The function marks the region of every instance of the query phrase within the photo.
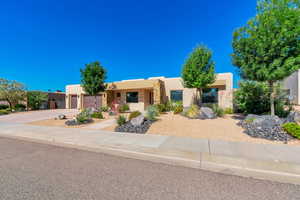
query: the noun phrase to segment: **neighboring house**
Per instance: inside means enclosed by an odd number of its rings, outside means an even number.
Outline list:
[[[198,98],[198,94],[196,89],[185,88],[182,83],[182,79],[179,78],[152,77],[147,79],[143,79],[125,80],[117,82],[109,83],[106,91],[99,94],[96,98],[97,107],[109,105],[110,106],[113,102],[117,102],[120,104],[128,104],[131,111],[138,110],[143,111],[150,105],[164,103],[169,100],[174,101],[182,101],[185,108],[196,102]],[[216,103],[222,108],[232,107],[233,76],[232,73],[221,73],[216,75],[216,81],[208,88],[203,90],[203,93],[201,99],[202,103]],[[75,85],[66,85],[66,108],[78,109],[92,107],[95,105],[95,97],[87,95],[79,84]]]
[[[58,91],[54,92],[45,92],[48,96],[48,100],[41,105],[41,109],[64,109],[66,108],[66,104],[65,99],[66,101],[66,97],[65,93]]]
[[[283,89],[287,90],[288,95],[289,93],[290,99],[294,104],[299,105],[300,103],[300,70],[298,70],[288,77],[283,81]]]

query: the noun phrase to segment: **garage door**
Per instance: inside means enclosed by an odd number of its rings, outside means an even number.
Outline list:
[[[90,108],[95,107],[95,96],[91,96],[85,95],[83,98],[83,107],[86,108]],[[96,107],[99,108],[101,107],[102,103],[102,96],[98,95],[97,97],[96,95]]]
[[[76,109],[77,107],[77,95],[71,95],[71,109]]]

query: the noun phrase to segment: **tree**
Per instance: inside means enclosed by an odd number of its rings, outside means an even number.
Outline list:
[[[215,64],[213,60],[212,59],[212,52],[206,47],[202,45],[200,45],[195,48],[186,61],[183,67],[182,74],[183,83],[185,87],[190,88],[196,88],[200,95],[201,96],[202,89],[206,88],[215,81]]]
[[[106,70],[101,66],[100,62],[96,61],[85,65],[85,68],[80,70],[81,74],[81,86],[82,86],[84,90],[88,95],[95,96],[95,109],[96,107],[96,96],[99,92],[103,92],[106,88],[105,80],[106,78]]]
[[[11,109],[14,108],[15,105],[24,100],[26,95],[25,91],[25,87],[23,84],[16,81],[7,80],[2,78],[0,78],[0,99],[5,100],[8,102]]]
[[[257,7],[257,15],[248,21],[247,25],[238,29],[234,32],[232,45],[234,51],[232,55],[233,64],[238,67],[241,77],[245,79],[263,82],[267,82],[270,89],[270,105],[271,115],[275,115],[274,100],[275,95],[274,90],[274,83],[283,79],[291,74],[300,68],[300,10],[299,8],[300,4],[299,0],[259,0]]]
[[[28,107],[29,107],[34,110],[36,110],[40,109],[42,103],[49,101],[48,100],[48,95],[46,93],[38,91],[31,91],[27,92],[27,99]]]

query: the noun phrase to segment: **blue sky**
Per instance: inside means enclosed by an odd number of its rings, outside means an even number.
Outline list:
[[[87,63],[97,60],[108,70],[108,81],[158,76],[175,77],[180,75],[183,64],[188,55],[197,44],[204,44],[213,50],[216,67],[216,72],[233,72],[237,81],[236,69],[231,63],[230,55],[232,51],[231,44],[234,29],[245,24],[249,18],[255,15],[256,0],[179,0],[151,0],[146,1],[140,0],[97,0],[12,0],[1,2],[0,11],[0,77],[19,81],[24,83],[29,89],[48,90],[64,89],[65,85],[80,83],[80,69]]]

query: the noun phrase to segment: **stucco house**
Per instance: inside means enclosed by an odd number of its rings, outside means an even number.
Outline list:
[[[194,103],[201,98],[202,103],[217,103],[220,107],[227,108],[231,108],[232,106],[233,77],[232,73],[220,73],[216,75],[216,81],[206,89],[204,90],[201,97],[197,97],[198,94],[196,89],[190,89],[183,86],[181,78],[152,77],[147,79],[140,79],[126,80],[109,83],[105,92],[100,93],[96,98],[97,107],[104,106],[109,106],[116,101],[122,104],[128,104],[131,111],[137,110],[142,111],[152,104],[157,104],[164,103],[169,100],[176,101],[182,101],[184,107],[187,107]],[[66,108],[79,109],[93,107],[95,103],[95,97],[87,95],[79,84],[75,85],[66,85]]]
[[[282,83],[283,87],[287,92],[289,94],[290,98],[294,104],[299,105],[300,103],[300,70],[298,70],[291,75],[285,79],[284,79]]]

